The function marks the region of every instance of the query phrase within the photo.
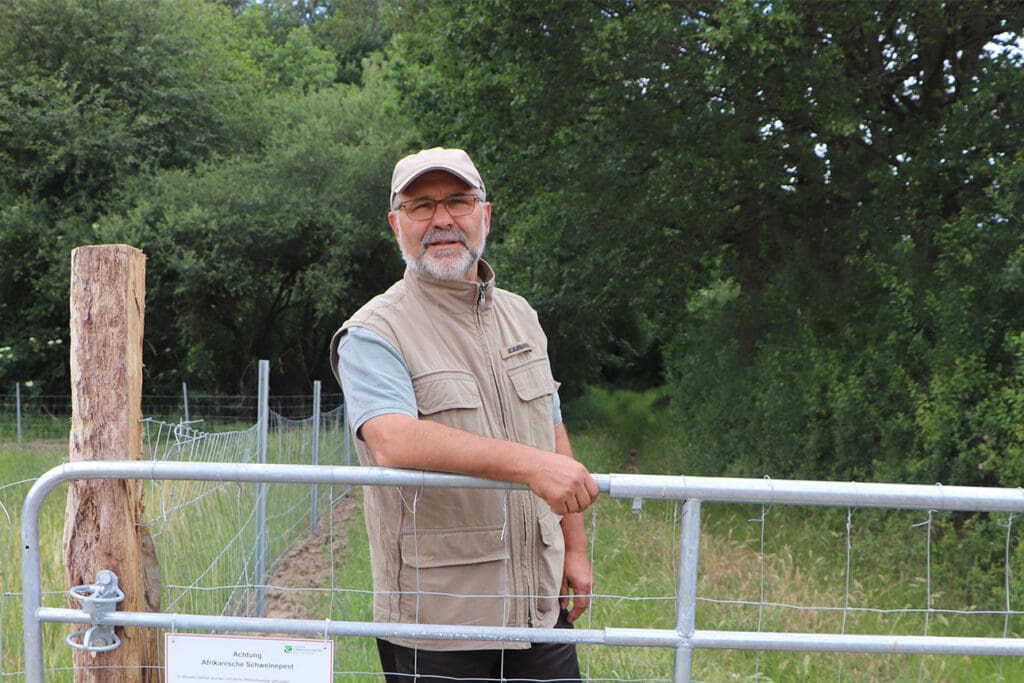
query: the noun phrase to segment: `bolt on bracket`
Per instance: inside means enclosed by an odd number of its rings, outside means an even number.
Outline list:
[[[125,595],[119,587],[117,574],[109,570],[100,570],[97,574],[95,583],[91,585],[81,585],[71,588],[68,592],[71,599],[80,602],[82,610],[90,615],[93,624],[91,628],[72,633],[66,637],[66,643],[76,649],[95,653],[111,651],[119,647],[121,643],[112,626],[98,623],[104,616],[116,611],[116,605],[124,599]],[[80,638],[82,642],[76,642]]]

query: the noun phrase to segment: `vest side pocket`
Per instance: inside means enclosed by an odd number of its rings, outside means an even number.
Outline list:
[[[564,569],[564,538],[560,525],[559,517],[546,509],[538,517],[539,536],[538,553],[536,609],[541,616],[558,609],[558,598],[561,588],[561,582]]]
[[[401,540],[402,555],[399,582],[403,607],[401,611],[410,622],[425,623],[504,626],[503,615],[508,606],[504,587],[495,583],[506,575],[503,566],[509,560],[501,527],[486,528],[422,531],[404,534]]]

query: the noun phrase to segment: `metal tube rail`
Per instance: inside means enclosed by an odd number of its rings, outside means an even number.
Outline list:
[[[676,500],[695,499],[706,502],[754,503],[852,507],[873,507],[953,511],[1020,512],[1024,509],[1024,488],[1013,489],[960,486],[814,481],[683,476],[673,477],[650,475],[609,474],[595,476],[600,486],[613,498],[641,498],[653,500]]]
[[[690,681],[692,673],[692,659],[693,649],[689,641],[695,630],[700,533],[701,529],[701,500],[691,499],[683,502],[680,530],[679,571],[677,591],[676,629],[683,641],[675,650],[674,673],[674,681]]]
[[[444,640],[459,640],[468,638],[485,641],[543,642],[661,647],[675,647],[682,641],[676,630],[628,629],[502,628],[475,626],[358,622],[344,621],[155,613],[116,611],[97,620],[100,624],[117,626],[215,630],[219,631],[285,633],[312,635],[421,638]],[[41,621],[75,624],[91,621],[89,615],[81,610],[42,607],[37,613]]]
[[[958,486],[729,478],[626,474],[594,474],[599,490],[613,498],[716,502],[781,504],[847,507],[880,507],[896,509],[928,509],[938,511],[1024,512],[1024,488],[1014,489]],[[29,496],[39,487],[50,489],[68,481],[84,479],[149,479],[402,486],[522,489],[521,485],[451,474],[375,467],[237,463],[196,463],[153,461],[97,461],[68,463],[53,468],[40,477]]]
[[[84,479],[149,479],[222,481],[268,483],[315,483],[384,486],[522,489],[520,485],[450,474],[383,468],[245,463],[204,463],[137,461],[68,462],[43,473],[26,496],[21,524],[23,598],[26,680],[30,683],[42,681],[42,620],[63,620],[73,613],[75,624],[89,621],[80,611],[43,609],[41,603],[39,536],[39,514],[45,497],[62,483]],[[859,507],[1024,513],[1024,489],[812,481],[614,474],[599,474],[595,476],[600,491],[613,498]],[[627,635],[620,644],[695,648],[760,649],[770,645],[782,649],[872,653],[895,652],[912,654],[942,651],[957,654],[1024,655],[1024,639],[1012,639],[723,632],[695,631],[689,639],[675,631],[604,629],[599,636],[581,630],[576,632],[609,644],[609,634]],[[129,625],[124,618],[160,619],[163,626],[182,626],[202,616],[166,615],[122,612],[110,617],[112,625]],[[318,627],[306,632],[319,633],[333,622],[314,622]],[[395,629],[405,624],[367,626]],[[541,635],[540,630],[531,630],[528,640]],[[505,629],[500,629],[500,639],[511,638]],[[466,627],[449,627],[467,634]]]
[[[444,640],[472,640],[588,644],[611,646],[700,649],[774,650],[858,654],[943,654],[985,656],[1024,656],[1024,639],[1009,639],[982,637],[883,635],[695,630],[689,637],[675,630],[622,628],[582,629],[500,628],[474,626],[387,623],[155,613],[115,611],[97,620],[100,625],[245,632],[289,633],[299,635],[421,638]],[[79,610],[42,607],[37,614],[41,621],[57,623],[81,623],[90,621],[89,613]]]

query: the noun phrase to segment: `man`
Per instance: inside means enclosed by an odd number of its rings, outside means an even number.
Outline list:
[[[523,484],[530,490],[366,487],[365,508],[375,589],[375,621],[384,622],[552,628],[569,625],[588,607],[593,584],[582,512],[599,493],[594,478],[574,458],[558,407],[557,390],[547,356],[547,341],[534,312],[522,298],[495,287],[493,270],[481,257],[491,225],[491,206],[477,168],[463,150],[434,148],[401,159],[394,168],[388,220],[407,265],[403,279],[364,306],[341,327],[332,341],[332,363],[344,392],[360,461],[367,465],[449,472]],[[513,679],[574,681],[580,678],[574,645],[392,638],[377,641],[387,682]]]

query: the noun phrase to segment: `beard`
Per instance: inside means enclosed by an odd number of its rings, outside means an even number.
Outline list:
[[[410,254],[405,250],[400,219],[399,223],[399,243],[403,258],[408,267],[418,273],[425,274],[440,280],[458,280],[465,279],[482,255],[486,244],[485,218],[481,217],[481,240],[477,249],[471,249],[464,233],[456,227],[435,228],[425,232],[420,244],[421,251],[418,257]],[[447,243],[444,247],[429,249],[430,244]]]

